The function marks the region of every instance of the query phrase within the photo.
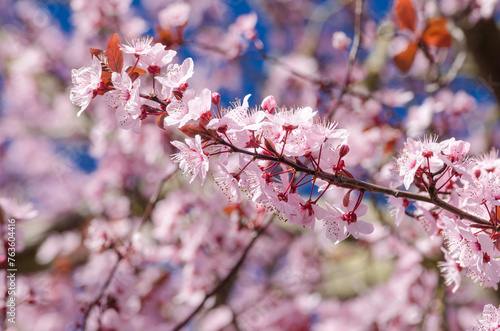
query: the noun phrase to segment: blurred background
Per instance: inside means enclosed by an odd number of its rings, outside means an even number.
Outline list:
[[[471,142],[471,154],[478,155],[499,146],[498,114],[500,35],[496,27],[497,2],[448,0],[413,2],[417,16],[417,30],[406,31],[395,21],[392,4],[384,1],[225,0],[128,0],[20,1],[0,0],[0,203],[2,230],[1,262],[6,265],[6,221],[16,218],[17,324],[6,322],[5,285],[0,281],[0,304],[5,330],[168,330],[172,329],[201,330],[466,330],[487,303],[498,304],[498,292],[484,289],[464,278],[458,292],[445,285],[436,263],[442,260],[442,238],[419,220],[407,216],[397,228],[384,197],[366,194],[369,211],[363,219],[377,228],[372,235],[334,245],[319,228],[311,232],[278,219],[246,200],[239,204],[232,203],[211,180],[189,184],[169,158],[176,150],[169,141],[184,139],[181,131],[160,129],[151,117],[143,121],[141,135],[118,128],[114,114],[102,98],[95,98],[82,116],[77,117],[78,108],[70,103],[71,71],[91,64],[90,48],[105,49],[109,38],[116,32],[124,43],[126,37],[148,35],[178,52],[174,64],[192,56],[196,69],[189,86],[199,92],[204,88],[221,93],[224,108],[250,94],[249,105],[259,105],[264,97],[274,94],[280,107],[311,106],[350,132],[347,168],[357,178],[387,186],[393,159],[407,138],[434,133]],[[446,28],[452,39],[451,47],[437,47],[421,38],[428,18],[446,17]],[[405,71],[393,60],[413,40],[419,44]],[[148,77],[141,89],[151,92],[153,80]],[[192,318],[187,318],[203,301],[205,306]],[[343,191],[324,199],[342,199]],[[126,65],[133,64],[133,57],[125,58]]]

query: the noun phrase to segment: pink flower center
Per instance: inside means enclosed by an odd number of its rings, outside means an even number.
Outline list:
[[[357,222],[357,216],[355,212],[351,211],[348,212],[343,214],[345,215],[342,216],[342,220],[348,223],[349,224]]]

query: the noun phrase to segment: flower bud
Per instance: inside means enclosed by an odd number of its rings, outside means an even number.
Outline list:
[[[277,104],[276,100],[274,96],[270,95],[271,96],[268,96],[263,100],[261,105],[264,110],[272,114],[275,110],[277,106]]]
[[[348,146],[346,145],[342,145],[340,148],[340,153],[339,151],[340,157],[341,158],[342,158],[347,155],[350,150]]]
[[[207,126],[210,121],[213,117],[212,113],[210,111],[206,111],[201,115],[199,119],[200,125],[204,127]]]
[[[333,33],[332,40],[332,45],[334,49],[341,50],[347,50],[347,48],[351,43],[351,39],[347,37],[345,33],[341,31],[340,31]]]
[[[217,106],[220,104],[221,97],[219,93],[215,92],[213,92],[211,98],[213,104]]]
[[[181,84],[177,87],[177,90],[181,92],[185,92],[187,90],[188,86],[189,86],[187,82],[185,82]]]
[[[161,72],[161,68],[157,65],[151,65],[147,67],[147,70],[149,74],[154,75],[159,75]]]

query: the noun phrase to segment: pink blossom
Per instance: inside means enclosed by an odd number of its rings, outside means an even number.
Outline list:
[[[31,219],[37,217],[39,213],[35,208],[35,206],[31,203],[20,202],[12,198],[0,197],[0,207],[3,212],[8,216],[17,219]]]
[[[157,74],[157,71],[159,74],[159,69],[165,66],[170,63],[177,53],[176,51],[172,50],[165,50],[165,46],[159,43],[156,43],[145,56],[141,56],[139,60],[139,65],[145,67],[148,71],[148,72]]]
[[[177,2],[170,4],[165,8],[158,13],[158,17],[160,25],[163,29],[167,29],[170,27],[178,27],[183,26],[187,23],[191,9],[191,7],[188,3],[180,2]]]
[[[416,140],[409,138],[407,140],[404,148],[401,152],[397,160],[400,176],[404,177],[404,185],[407,190],[412,183],[418,170],[422,166],[424,167],[430,165],[432,172],[440,169],[443,163],[438,157],[447,143],[437,144],[437,137],[427,137],[422,140]]]
[[[238,17],[234,26],[236,26],[244,37],[250,40],[254,39],[256,36],[256,32],[255,28],[257,23],[257,14],[253,12],[253,13],[246,14],[238,16]]]
[[[332,44],[334,49],[341,50],[347,50],[347,48],[351,43],[351,39],[347,37],[345,33],[341,31],[336,31],[338,32],[333,33],[332,40]]]
[[[217,184],[222,190],[225,195],[231,200],[235,199],[235,202],[239,202],[241,198],[240,190],[238,180],[233,174],[229,173],[227,169],[219,162],[214,162],[215,170],[213,176],[214,180]]]
[[[97,94],[97,89],[99,88],[101,81],[101,65],[100,60],[93,56],[92,67],[84,67],[77,70],[75,69],[72,70],[72,80],[73,86],[70,92],[70,101],[81,108],[77,115],[80,116],[90,103],[90,102]]]
[[[127,45],[120,44],[120,50],[126,53],[134,54],[138,56],[143,56],[148,54],[152,49],[151,43],[154,38],[152,37],[132,37],[128,38],[125,38]]]
[[[263,99],[261,106],[266,112],[273,113],[277,107],[277,103],[275,97],[271,95]]]
[[[467,331],[491,331],[500,329],[500,310],[491,304],[484,305],[483,314],[478,318],[476,324]]]
[[[362,216],[366,213],[367,209],[366,205],[361,204],[354,210],[356,203],[355,199],[352,199],[346,208],[344,205],[339,206],[333,205],[326,202],[327,210],[327,215],[332,215],[326,217],[325,225],[327,225],[327,233],[337,236],[337,240],[341,241],[351,234],[354,238],[358,239],[361,234],[368,234],[373,232],[374,228],[372,224],[360,220],[357,218]],[[329,230],[328,227],[333,227],[334,230]],[[337,229],[338,225],[340,229],[340,233]],[[329,217],[333,217],[333,219],[329,219]]]
[[[179,163],[179,167],[183,170],[184,174],[189,174],[191,178],[190,183],[199,175],[203,185],[209,166],[208,157],[204,152],[202,147],[201,136],[196,135],[195,139],[187,138],[185,140],[186,144],[176,141],[172,141],[172,144],[180,150],[180,152],[172,155],[172,160],[177,163]]]
[[[141,80],[136,80],[134,83],[124,69],[121,74],[115,73],[112,74],[112,80],[114,89],[106,94],[106,96],[109,100],[111,106],[116,109],[116,119],[122,128],[127,130],[132,129],[135,133],[140,133],[141,119],[140,117],[142,112],[140,108],[141,105],[139,89]]]
[[[169,64],[165,73],[161,76],[155,78],[161,84],[171,88],[178,88],[181,84],[186,83],[188,79],[192,77],[194,73],[194,64],[192,58],[186,58],[182,64],[183,65],[173,64]]]
[[[206,113],[210,113],[212,102],[211,91],[207,89],[203,89],[198,96],[188,102],[188,112],[181,120],[179,125],[182,126],[191,120],[199,120],[202,115]]]
[[[456,261],[451,258],[447,250],[442,247],[443,254],[444,252],[445,261],[439,261],[438,266],[442,274],[445,279],[445,285],[449,286],[455,284],[452,290],[453,294],[457,291],[460,286],[461,282],[461,271],[462,267],[459,266]]]

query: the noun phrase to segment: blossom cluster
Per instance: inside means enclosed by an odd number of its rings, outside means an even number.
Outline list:
[[[483,84],[498,92],[496,71],[482,67],[493,60],[476,61],[485,81],[463,80],[470,71],[461,69],[466,53],[469,64],[477,54],[499,52],[489,47],[495,24],[475,24],[496,20],[499,8],[492,2],[396,0],[385,13],[378,2],[282,1],[188,1],[75,0],[67,4],[7,0],[0,7],[0,60],[1,64],[0,215],[16,219],[18,268],[18,328],[46,330],[126,330],[155,329],[239,330],[338,329],[367,330],[465,330],[485,308],[474,329],[497,329],[498,295],[492,290],[498,281],[498,152],[470,158],[499,143],[492,97]],[[0,228],[0,261],[5,262],[6,224]],[[129,36],[153,33],[155,38],[109,36],[111,30]],[[68,20],[59,25],[55,16],[62,7]],[[411,139],[431,132],[442,138]],[[473,43],[478,34],[488,42]],[[60,28],[70,22],[71,31]],[[244,13],[251,6],[256,12]]]
[[[433,210],[429,203],[417,201],[414,205],[416,210],[413,216],[419,218],[425,225],[430,235],[443,235],[445,242],[445,262],[439,262],[448,285],[455,284],[453,291],[457,290],[460,285],[461,273],[485,286],[497,289],[500,280],[499,239],[499,203],[498,167],[500,160],[495,150],[477,159],[468,157],[469,143],[452,138],[438,143],[436,137],[430,137],[423,140],[408,139],[397,160],[399,175],[393,182],[394,186],[404,185],[407,189],[413,184],[422,192],[428,193],[435,201],[446,200],[463,211],[478,218],[464,219],[464,215],[448,212],[444,210]],[[398,214],[404,213],[405,206],[400,204],[397,208],[402,208]]]
[[[152,39],[135,38],[127,45],[120,45],[120,50],[135,55],[137,66],[144,67],[157,83],[152,93],[144,98],[160,100],[160,108],[154,108],[140,101],[140,79],[132,81],[132,77],[124,70],[120,73],[112,72],[110,85],[101,80],[96,82],[94,77],[101,77],[101,67],[106,68],[107,58],[98,59],[93,57],[94,65],[73,71],[74,85],[71,96],[72,101],[81,107],[80,114],[87,106],[89,100],[103,91],[108,98],[110,106],[116,110],[117,121],[123,129],[140,130],[141,121],[149,115],[157,115],[160,128],[175,126],[189,136],[184,142],[171,141],[180,151],[171,157],[192,180],[199,178],[203,185],[211,164],[213,179],[234,202],[240,202],[240,190],[246,192],[249,199],[291,222],[311,228],[318,222],[326,226],[328,238],[337,242],[344,240],[350,235],[358,238],[360,234],[367,234],[373,231],[373,225],[357,219],[365,214],[367,208],[361,202],[363,195],[351,199],[349,191],[342,204],[319,203],[319,197],[313,199],[312,190],[316,187],[321,196],[333,186],[312,172],[320,172],[333,175],[347,175],[343,158],[349,153],[347,130],[339,129],[336,122],[318,121],[312,108],[308,107],[291,108],[278,107],[276,99],[272,96],[265,98],[260,107],[249,108],[249,95],[229,108],[220,107],[220,95],[205,88],[198,94],[189,87],[188,80],[194,73],[192,58],[185,59],[182,64],[170,64],[176,51],[168,50],[160,43],[151,46]],[[310,183],[311,193],[306,200],[299,194],[298,189]],[[304,167],[310,171],[299,176],[294,165]]]

